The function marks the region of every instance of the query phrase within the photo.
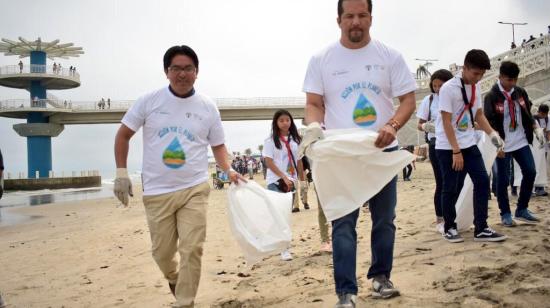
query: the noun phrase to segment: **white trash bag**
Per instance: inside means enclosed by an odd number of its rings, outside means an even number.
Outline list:
[[[291,233],[290,220],[292,204],[292,193],[282,193],[266,190],[253,180],[246,183],[240,182],[239,185],[230,185],[228,192],[228,215],[231,228],[234,236],[242,250],[247,263],[251,265],[261,260],[267,256],[282,252],[289,247],[291,240]]]

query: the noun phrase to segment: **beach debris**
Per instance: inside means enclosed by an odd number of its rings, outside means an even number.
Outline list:
[[[110,267],[107,265],[103,266],[101,266],[100,269],[105,269]]]
[[[227,272],[223,270],[222,271],[215,273],[218,275],[223,275],[227,274]]]
[[[252,275],[245,273],[240,272],[236,275],[239,277],[244,278],[250,277]]]

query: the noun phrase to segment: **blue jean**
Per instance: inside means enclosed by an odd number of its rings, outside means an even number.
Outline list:
[[[367,276],[369,279],[375,276],[384,275],[389,278],[391,273],[393,261],[393,254],[396,228],[394,224],[395,214],[395,210],[397,199],[397,175],[391,181],[374,196],[369,201],[369,207],[373,226],[371,232],[371,247],[372,255],[371,264]],[[356,225],[359,214],[359,208],[353,212],[336,220],[332,221],[333,257],[335,286],[337,294],[357,294],[358,290],[356,276],[357,240]],[[387,151],[395,151],[397,147],[384,150]]]
[[[429,147],[429,157],[432,168],[434,173],[434,177],[436,182],[434,197],[434,202],[435,212],[437,217],[442,217],[443,215],[441,202],[442,180],[443,182],[439,164],[435,150],[435,142],[430,142]]]
[[[529,146],[527,145],[515,151],[505,153],[505,158],[496,158],[497,171],[498,175],[497,180],[497,199],[501,216],[507,214],[511,214],[508,195],[509,172],[510,164],[512,158],[519,164],[523,177],[521,183],[516,213],[522,210],[527,209],[536,176],[536,170],[533,156]]]
[[[443,178],[442,201],[442,206],[445,223],[445,232],[452,228],[456,229],[456,212],[455,205],[461,189],[458,189],[463,181],[467,173],[470,177],[473,184],[473,199],[475,232],[478,233],[487,227],[489,187],[489,179],[481,153],[476,145],[461,150],[464,162],[464,168],[460,171],[456,171],[452,169],[453,157],[452,150],[436,150],[436,154],[438,158]]]

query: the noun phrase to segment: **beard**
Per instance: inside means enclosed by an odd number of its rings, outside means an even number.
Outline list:
[[[358,43],[362,41],[364,37],[364,31],[360,29],[351,29],[348,33],[348,38],[351,42],[356,43]]]

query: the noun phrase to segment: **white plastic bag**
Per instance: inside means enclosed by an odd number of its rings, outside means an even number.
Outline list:
[[[374,196],[388,183],[393,179],[400,170],[414,160],[415,156],[408,152],[403,150],[388,152],[383,152],[383,149],[377,148],[374,144],[378,134],[374,132],[361,129],[339,129],[325,131],[325,138],[314,143],[306,150],[306,156],[311,159],[312,174],[318,196],[327,220],[332,221],[348,214],[359,208],[362,204]]]
[[[457,230],[467,230],[472,226],[474,218],[473,205],[473,184],[471,178],[467,175],[464,181],[464,184],[459,196],[455,205],[456,213],[456,217],[455,221],[457,225]],[[495,147],[491,142],[487,135],[483,134],[478,142],[477,146],[483,157],[485,167],[488,172],[491,168],[496,158],[497,152]]]
[[[547,171],[546,158],[545,153],[545,149],[538,146],[536,139],[532,142],[536,145],[530,145],[531,150],[535,164],[536,173],[537,173],[534,184],[538,187],[544,187],[548,186]],[[513,185],[519,187],[521,186],[522,176],[521,170],[518,163],[514,159],[514,181]]]
[[[228,190],[228,215],[232,231],[234,236],[241,248],[248,264],[251,265],[259,261],[266,256],[281,252],[287,249],[291,240],[291,234],[290,221],[292,202],[292,193],[281,193],[267,190],[263,188],[257,183],[249,180],[246,184],[242,182],[237,185],[231,184]]]

